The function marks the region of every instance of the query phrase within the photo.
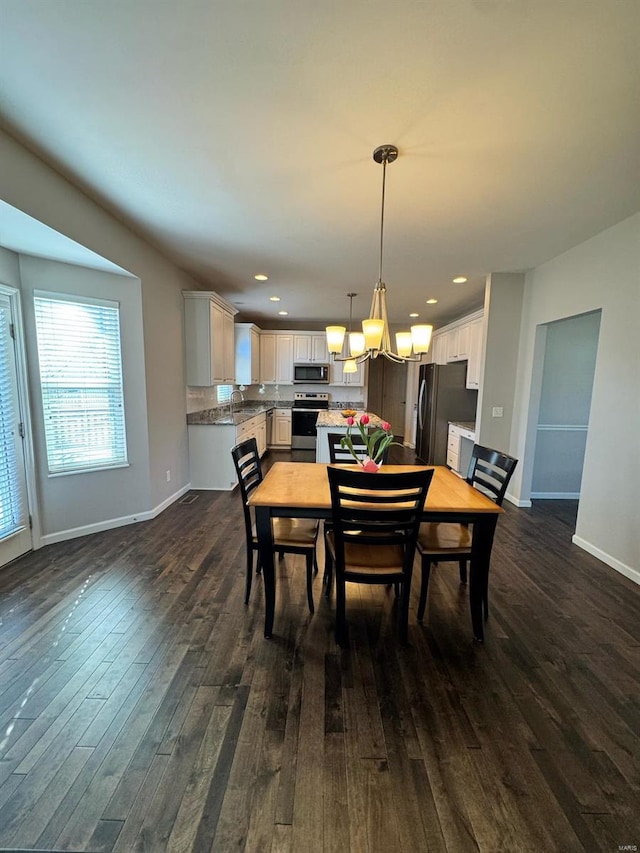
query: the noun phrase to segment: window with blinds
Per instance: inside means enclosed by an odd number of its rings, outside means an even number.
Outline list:
[[[52,294],[36,294],[34,302],[48,467],[51,475],[124,466],[127,462],[120,336],[120,320],[118,303]]]
[[[227,403],[230,401],[234,385],[217,385],[217,400],[218,404],[222,404]]]

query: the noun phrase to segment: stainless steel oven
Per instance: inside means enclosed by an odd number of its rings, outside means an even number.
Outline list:
[[[292,450],[316,450],[316,423],[319,412],[329,409],[329,395],[325,393],[305,392],[295,392],[294,397],[294,403],[292,409]]]

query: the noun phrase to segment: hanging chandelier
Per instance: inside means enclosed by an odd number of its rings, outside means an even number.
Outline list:
[[[425,324],[411,326],[410,331],[403,331],[395,333],[396,351],[391,350],[390,337],[386,301],[386,286],[382,278],[386,166],[397,159],[398,153],[397,147],[392,145],[384,145],[376,148],[373,153],[373,160],[383,166],[380,230],[379,275],[374,290],[369,317],[362,321],[362,332],[349,332],[349,355],[342,355],[346,330],[344,326],[326,326],[327,346],[333,360],[341,362],[355,362],[354,366],[345,366],[345,372],[352,372],[357,364],[371,358],[375,359],[381,355],[394,362],[420,361],[423,354],[428,353],[433,326]],[[351,298],[354,294],[348,294]]]

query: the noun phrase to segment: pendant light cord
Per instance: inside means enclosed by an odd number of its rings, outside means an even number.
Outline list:
[[[383,247],[384,218],[385,198],[386,169],[387,161],[387,155],[385,154],[382,160],[383,169],[382,186],[381,216],[380,227],[380,243],[379,266],[379,274],[378,283],[382,282]]]

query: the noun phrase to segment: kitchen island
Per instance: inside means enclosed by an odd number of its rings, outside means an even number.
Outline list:
[[[348,427],[346,418],[342,414],[341,410],[327,410],[319,413],[316,425],[316,462],[325,463],[329,463],[330,461],[328,438],[328,433],[340,433],[346,435]],[[383,421],[379,416],[370,412],[366,412],[370,420],[368,425],[372,428],[382,428]],[[353,419],[358,420],[365,412],[363,411],[357,411]],[[357,426],[352,429],[358,434]]]

